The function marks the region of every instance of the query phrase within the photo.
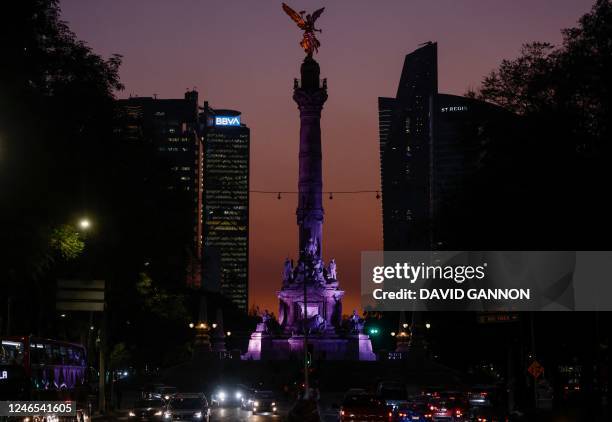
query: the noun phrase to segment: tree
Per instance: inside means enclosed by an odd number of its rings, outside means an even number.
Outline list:
[[[609,151],[610,129],[612,106],[612,2],[608,0],[597,0],[591,11],[580,18],[578,27],[563,30],[563,43],[559,48],[547,43],[535,42],[524,46],[519,57],[513,60],[504,60],[498,69],[485,78],[480,89],[474,94],[477,98],[497,104],[519,114],[529,116],[554,114],[558,123],[570,130],[569,135],[575,137],[578,153],[593,153]]]
[[[442,213],[445,217],[444,227],[455,227],[456,239],[473,242],[481,247],[574,249],[601,247],[611,231],[608,216],[612,209],[603,196],[605,181],[610,179],[608,160],[612,135],[610,130],[612,75],[612,1],[598,0],[591,11],[581,18],[577,27],[563,30],[563,43],[559,46],[538,42],[524,45],[518,58],[504,61],[484,79],[480,88],[468,95],[503,107],[520,117],[520,132],[502,138],[487,147],[479,172],[472,177],[471,188],[460,199],[460,203],[449,204]]]
[[[0,257],[0,278],[13,281],[1,285],[3,299],[10,296],[20,297],[26,305],[18,308],[44,310],[44,303],[33,306],[37,298],[55,297],[49,292],[54,270],[68,260],[73,260],[88,248],[72,226],[78,214],[95,205],[103,194],[105,167],[97,165],[105,160],[104,146],[112,134],[114,92],[122,87],[119,81],[118,70],[121,60],[118,55],[104,60],[77,38],[61,20],[58,0],[27,0],[16,4],[3,28],[5,44],[4,63],[0,70],[0,136],[2,140],[2,162],[0,166],[0,203],[9,205],[0,209],[0,230],[9,246]],[[22,323],[21,332],[40,332],[44,327],[31,325],[27,314],[22,318],[13,318]],[[24,286],[34,287],[38,295],[23,294]]]
[[[154,314],[159,318],[167,320],[175,321],[181,324],[188,322],[188,314],[183,296],[179,294],[173,294],[169,293],[164,289],[154,284],[150,276],[146,273],[142,272],[136,285],[136,290],[141,296],[144,305],[143,309]]]

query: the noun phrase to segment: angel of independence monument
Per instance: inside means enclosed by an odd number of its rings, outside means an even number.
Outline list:
[[[342,300],[345,292],[339,288],[335,259],[325,265],[322,254],[322,228],[324,217],[322,202],[322,160],[320,119],[323,106],[328,97],[326,80],[320,81],[320,67],[313,57],[320,44],[314,34],[321,31],[313,26],[324,9],[319,9],[312,14],[298,13],[283,3],[283,9],[304,32],[300,45],[307,53],[300,70],[301,78],[294,81],[293,98],[300,112],[300,137],[297,221],[299,228],[299,245],[297,264],[287,257],[284,266],[281,288],[278,292],[279,304],[278,325],[274,324],[267,312],[262,316],[262,321],[252,335],[244,359],[261,360],[275,359],[304,358],[306,349],[313,359],[338,360],[375,360],[370,339],[363,331],[363,322],[354,311],[346,326],[342,327]]]

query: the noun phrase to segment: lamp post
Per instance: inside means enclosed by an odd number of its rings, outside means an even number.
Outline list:
[[[309,396],[308,356],[308,346],[307,323],[307,285],[306,280],[303,281],[304,291],[304,301],[303,324],[303,329],[304,351],[304,400],[307,400]]]

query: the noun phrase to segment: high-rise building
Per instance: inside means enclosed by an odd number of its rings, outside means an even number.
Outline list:
[[[183,99],[159,99],[151,97],[134,97],[118,101],[122,117],[120,131],[124,141],[150,145],[170,173],[170,177],[162,179],[167,185],[159,188],[187,192],[192,196],[193,217],[189,224],[193,226],[193,244],[190,250],[191,259],[187,267],[187,286],[221,293],[229,299],[240,309],[246,311],[248,306],[249,186],[250,129],[241,122],[241,113],[234,110],[215,110],[205,103],[203,108],[198,106],[198,92],[189,90]]]
[[[193,231],[193,242],[190,249],[191,261],[189,265],[186,283],[189,287],[199,288],[201,281],[200,259],[202,252],[203,234],[202,230],[203,214],[202,194],[203,178],[203,144],[200,132],[200,120],[198,102],[198,91],[187,91],[182,99],[159,99],[152,97],[134,97],[118,100],[121,118],[119,131],[125,143],[138,143],[150,146],[169,173],[169,177],[162,179],[166,186],[160,186],[161,189],[176,190],[187,192],[193,199],[190,225]]]
[[[395,98],[379,97],[378,102],[379,126],[380,155],[381,164],[383,159],[383,154],[389,135],[391,127],[392,120],[396,102]],[[381,167],[381,178],[382,176],[382,165]]]
[[[440,224],[440,215],[463,194],[470,176],[476,172],[487,149],[495,140],[496,136],[506,136],[508,128],[515,116],[502,108],[470,98],[438,93],[437,43],[429,43],[406,56],[397,92],[395,98],[379,98],[379,124],[383,217],[383,237],[385,250],[415,250],[448,249],[450,238]]]
[[[204,186],[203,193],[204,215],[204,251],[203,260],[204,264],[203,287],[210,290],[218,290],[240,309],[246,311],[248,306],[248,265],[249,243],[249,174],[250,130],[241,120],[241,113],[234,110],[212,109],[206,102],[201,121],[205,122],[204,139]]]

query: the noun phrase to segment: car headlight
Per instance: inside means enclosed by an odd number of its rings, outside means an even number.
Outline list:
[[[272,401],[271,406],[276,406],[276,404],[277,403],[273,402]]]
[[[236,392],[235,395],[236,399],[241,399],[242,397],[242,393],[240,392]]]
[[[164,396],[165,400],[169,400],[170,398],[170,396],[168,395],[166,395]]]
[[[153,415],[157,416],[161,416],[163,413],[161,410],[154,413],[156,414]]]
[[[171,412],[168,411],[164,413],[164,418],[169,419],[171,419],[172,415]]]
[[[253,404],[255,407],[259,406],[259,402],[258,401],[254,401]]]
[[[136,416],[134,412],[133,411],[129,411],[128,415],[131,417],[135,417]]]
[[[194,415],[194,417],[198,419],[202,418],[202,412],[196,412]]]

